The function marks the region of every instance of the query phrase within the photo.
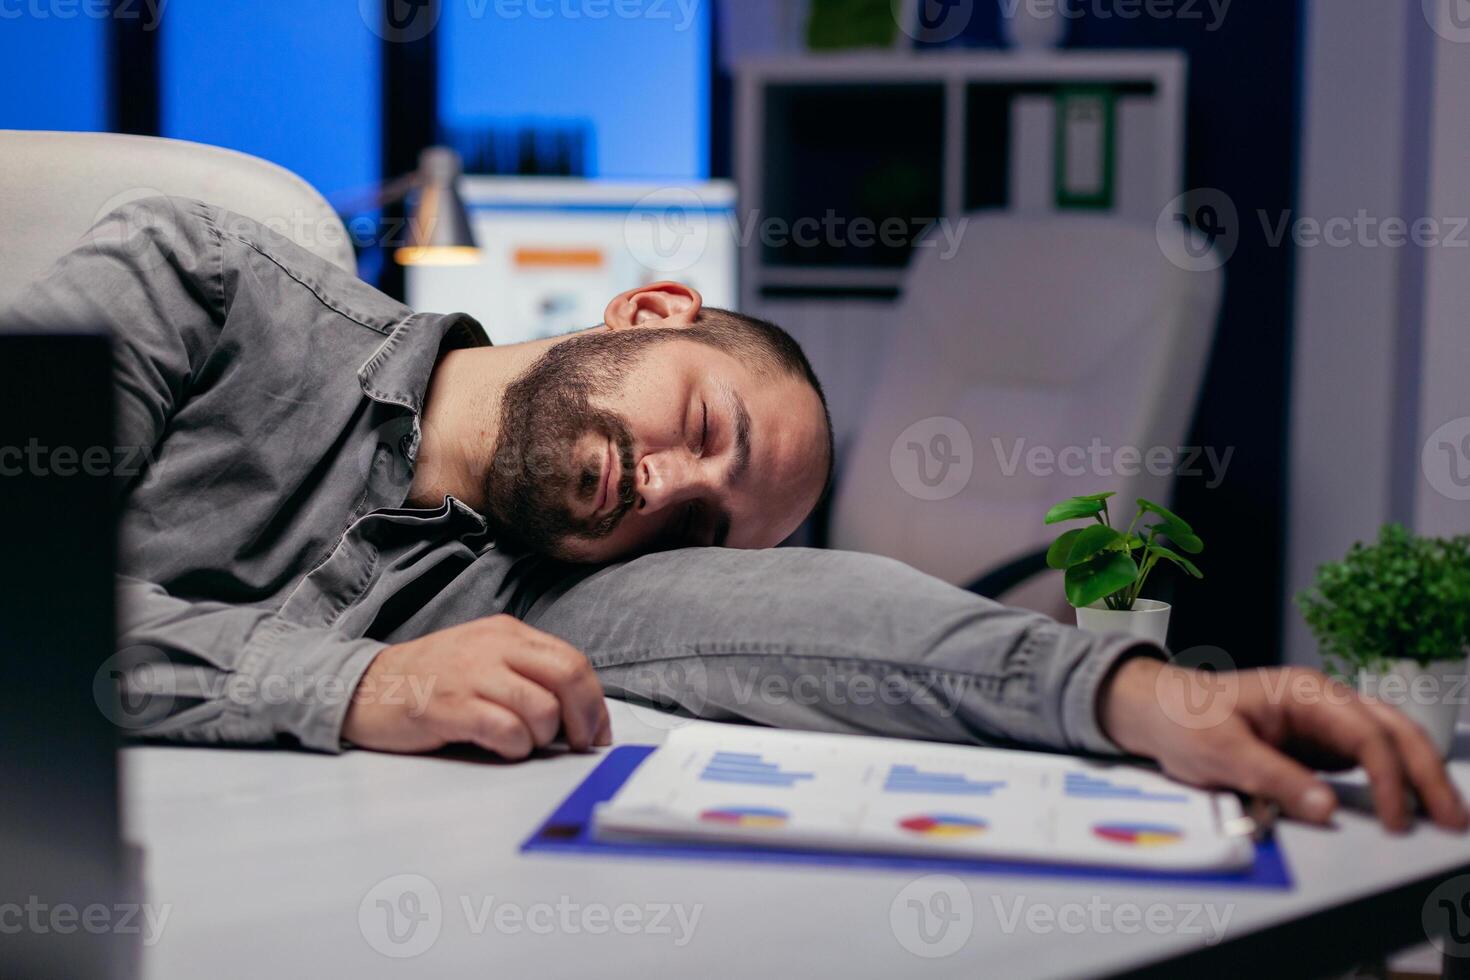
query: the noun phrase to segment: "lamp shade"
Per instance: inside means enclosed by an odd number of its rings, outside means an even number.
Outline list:
[[[479,263],[480,253],[474,238],[466,208],[457,190],[457,182],[462,170],[461,159],[456,152],[445,147],[430,147],[422,152],[417,176],[418,192],[410,207],[407,244],[395,251],[395,260],[403,265],[472,265]]]

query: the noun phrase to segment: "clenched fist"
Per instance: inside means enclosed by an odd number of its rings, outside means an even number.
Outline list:
[[[611,743],[611,730],[600,683],[584,655],[561,640],[527,626],[509,616],[498,615],[434,633],[417,640],[385,648],[372,662],[359,686],[359,691],[404,687],[423,694],[409,703],[355,697],[344,722],[343,737],[354,746],[382,751],[412,753],[432,751],[453,743],[472,743],[509,760],[520,760],[561,737],[576,752]]]

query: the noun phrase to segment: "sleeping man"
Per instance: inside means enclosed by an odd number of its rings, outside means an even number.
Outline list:
[[[116,336],[118,444],[144,451],[150,464],[118,484],[123,497],[120,670],[127,725],[141,735],[193,742],[421,752],[465,742],[516,761],[557,740],[579,751],[610,742],[603,692],[663,704],[700,717],[809,729],[1148,757],[1185,782],[1264,794],[1300,820],[1327,822],[1336,800],[1311,769],[1362,765],[1371,778],[1378,817],[1392,829],[1407,828],[1415,795],[1438,824],[1462,830],[1468,814],[1424,734],[1403,717],[1310,670],[1270,670],[1219,676],[1167,665],[1164,650],[1124,637],[1098,638],[972,595],[883,557],[777,547],[817,505],[833,469],[832,434],[821,389],[798,345],[774,325],[702,306],[698,293],[672,282],[644,286],[612,299],[601,326],[568,338],[496,349],[468,316],[417,314],[254,222],[195,201],[154,198],[114,213],[26,294],[6,316],[8,327],[35,331],[107,325]]]

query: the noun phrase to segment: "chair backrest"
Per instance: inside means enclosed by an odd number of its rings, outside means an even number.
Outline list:
[[[301,178],[274,164],[233,151],[181,141],[103,133],[0,131],[0,307],[4,307],[26,284],[43,273],[107,213],[131,201],[160,194],[204,200],[259,221],[346,270],[355,271],[354,250],[342,222],[323,197]]]
[[[1213,337],[1223,284],[1223,273],[1184,271],[1164,257],[1154,227],[1103,216],[982,215],[972,216],[956,252],[947,255],[941,241],[916,251],[875,390],[843,469],[833,513],[833,546],[887,554],[959,585],[1044,546],[1056,532],[1041,523],[1049,506],[1069,496],[1115,490],[1128,517],[1138,496],[1167,502],[1173,476],[1161,453],[1177,450],[1188,433]]]

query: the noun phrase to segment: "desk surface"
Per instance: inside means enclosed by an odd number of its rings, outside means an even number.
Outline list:
[[[337,757],[258,751],[135,746],[123,752],[127,839],[142,846],[147,903],[167,919],[143,955],[144,977],[449,976],[512,977],[680,976],[1005,977],[1098,976],[1189,956],[1191,971],[1228,974],[1285,960],[1332,966],[1425,939],[1419,917],[1427,895],[1445,879],[1470,871],[1470,840],[1423,826],[1394,839],[1359,812],[1342,813],[1331,831],[1286,824],[1278,832],[1297,885],[1291,892],[1135,885],[997,876],[928,879],[904,872],[520,855],[519,845],[598,761],[596,757],[568,755],[509,766],[475,758],[405,758],[359,752]],[[678,720],[611,701],[617,743],[658,742]],[[1458,762],[1453,775],[1470,793],[1470,762]]]

